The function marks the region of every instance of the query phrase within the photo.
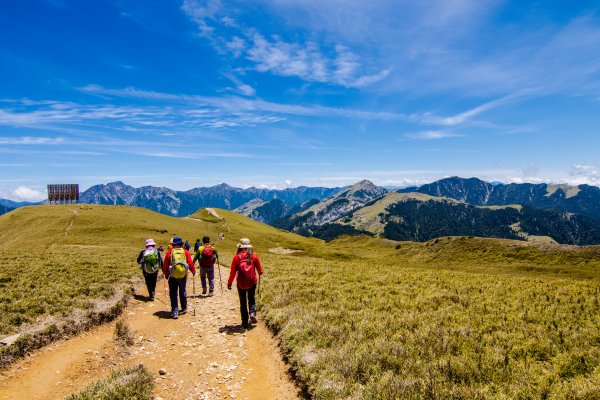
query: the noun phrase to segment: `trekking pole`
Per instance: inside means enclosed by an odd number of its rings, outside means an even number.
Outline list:
[[[195,274],[192,274],[193,287],[193,291],[194,303],[193,315],[196,316],[196,299],[195,282]]]
[[[163,274],[163,292],[163,302],[168,308],[166,301],[166,294],[167,290],[166,285],[166,279]]]
[[[261,276],[259,273],[258,285],[257,289],[257,293],[260,297],[260,288]]]
[[[217,264],[219,272],[220,283],[220,287],[222,295],[223,295],[223,289],[221,273],[220,264],[218,257],[217,258]]]

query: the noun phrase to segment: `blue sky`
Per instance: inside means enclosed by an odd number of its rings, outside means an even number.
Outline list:
[[[0,197],[18,200],[41,200],[47,183],[80,183],[82,190],[96,184],[119,180],[134,186],[153,185],[182,190],[225,182],[238,187],[341,186],[367,178],[380,185],[417,185],[452,175],[510,182],[600,183],[600,1],[402,0],[259,0],[31,1],[1,1],[0,7]]]

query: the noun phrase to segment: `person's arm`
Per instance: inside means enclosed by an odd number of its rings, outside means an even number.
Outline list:
[[[193,259],[194,264],[195,262],[200,260],[200,258],[201,252],[200,252],[197,250],[196,249]]]
[[[255,253],[253,253],[254,265],[259,275],[262,275],[263,271],[263,269],[259,258],[257,254]]]
[[[214,256],[218,264],[219,258],[219,257],[218,253],[216,249],[214,249]]]
[[[165,278],[168,278],[168,266],[170,265],[171,261],[171,251],[167,251],[164,261],[162,269],[163,270],[163,274]]]
[[[185,250],[186,259],[188,264],[188,266],[191,272],[195,275],[196,271],[195,265],[190,253],[188,250]]]
[[[142,264],[142,263],[144,259],[143,254],[144,254],[144,250],[142,250],[138,256],[137,261],[138,264]]]
[[[229,290],[230,288],[231,290],[231,286],[236,275],[238,263],[239,263],[239,259],[238,255],[237,255],[233,257],[233,258],[231,266],[230,274],[227,285]]]

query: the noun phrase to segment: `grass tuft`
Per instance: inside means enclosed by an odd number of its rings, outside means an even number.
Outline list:
[[[134,335],[131,329],[127,323],[122,320],[118,320],[116,324],[114,333],[115,341],[122,346],[131,346],[135,343]]]
[[[153,400],[154,379],[147,369],[142,365],[137,366],[115,371],[109,378],[92,384],[79,393],[67,397],[66,400]]]

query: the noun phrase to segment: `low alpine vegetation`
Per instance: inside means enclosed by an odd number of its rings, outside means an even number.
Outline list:
[[[506,241],[459,238],[443,239],[425,244],[404,243],[398,249],[394,244],[361,237],[360,241],[345,239],[330,244],[338,250],[337,255],[272,257],[264,262],[267,271],[261,303],[267,318],[281,338],[282,344],[297,374],[315,399],[499,399],[514,398],[591,399],[600,397],[600,249],[551,248],[546,250]]]
[[[153,393],[154,387],[154,381],[153,377],[147,369],[142,365],[137,366],[115,371],[109,378],[92,384],[79,393],[70,396],[65,400],[150,400],[154,399]]]
[[[114,333],[115,341],[122,346],[132,346],[135,341],[133,333],[131,329],[127,323],[120,319],[115,325],[115,329]]]

